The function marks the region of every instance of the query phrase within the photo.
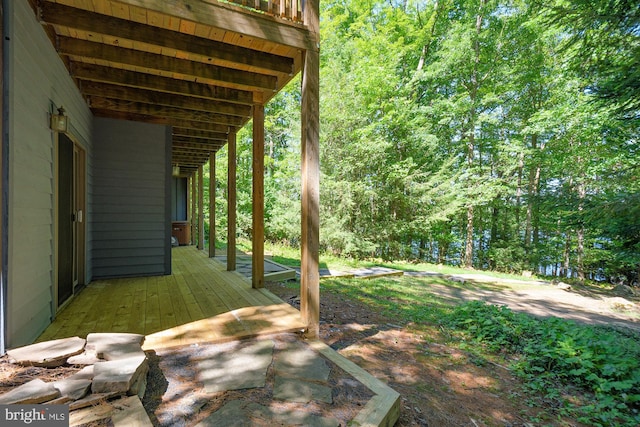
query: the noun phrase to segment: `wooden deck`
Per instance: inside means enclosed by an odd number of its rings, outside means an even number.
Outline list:
[[[102,280],[93,282],[78,294],[58,315],[52,324],[43,332],[38,341],[74,336],[86,337],[90,332],[126,332],[146,335],[144,349],[171,347],[202,342],[218,342],[279,332],[299,331],[305,328],[298,310],[285,303],[267,290],[252,289],[248,279],[235,272],[227,272],[223,264],[207,257],[206,253],[191,246],[173,248],[172,259],[173,275],[164,276]]]

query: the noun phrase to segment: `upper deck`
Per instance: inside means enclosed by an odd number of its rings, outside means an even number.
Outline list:
[[[172,164],[179,165],[183,174],[188,175],[208,161],[209,156],[227,143],[227,135],[245,125],[252,117],[252,106],[265,104],[301,71],[304,51],[318,48],[317,36],[304,24],[301,2],[286,0],[220,2],[212,0],[192,0],[177,2],[156,0],[28,0],[95,116],[169,125],[173,127]]]

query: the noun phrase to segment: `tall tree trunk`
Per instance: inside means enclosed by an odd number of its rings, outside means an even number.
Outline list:
[[[516,198],[515,209],[515,222],[518,233],[521,229],[520,217],[521,211],[523,188],[522,187],[522,183],[524,167],[524,151],[520,153],[518,161],[517,178]]]
[[[525,250],[529,253],[531,244],[532,226],[532,219],[535,200],[537,196],[536,185],[537,179],[539,179],[539,172],[540,168],[539,163],[536,159],[529,172],[528,195],[529,195],[528,200],[526,214],[525,225],[524,242]],[[531,140],[532,149],[537,149],[537,139],[536,135],[532,135]]]
[[[476,16],[475,35],[475,39],[473,40],[474,62],[473,70],[471,74],[468,88],[471,105],[468,127],[467,144],[467,165],[470,174],[474,165],[475,147],[475,126],[477,112],[476,107],[477,102],[478,88],[480,84],[479,74],[480,52],[480,36],[483,18],[482,14],[485,4],[485,0],[480,1],[480,10]],[[466,221],[466,237],[463,261],[464,267],[471,268],[473,264],[474,211],[473,201],[471,201],[467,204]]]
[[[498,231],[499,211],[496,200],[495,199],[492,207],[491,218],[490,241],[490,247],[494,245],[499,239]]]
[[[585,232],[584,228],[581,224],[577,230],[577,251],[576,255],[577,259],[577,275],[580,283],[584,283],[585,279],[584,258],[584,236]]]
[[[438,17],[440,12],[439,1],[436,1],[434,5],[433,11],[430,16],[426,24],[428,32],[428,35],[422,49],[421,55],[419,61],[417,68],[417,71],[421,71],[424,66],[425,61],[429,53],[431,42],[435,33],[435,29]]]
[[[577,251],[576,255],[577,261],[577,275],[581,283],[584,283],[585,279],[584,256],[584,244],[585,232],[583,216],[584,206],[584,201],[586,197],[586,187],[584,181],[584,175],[580,167],[580,174],[582,175],[576,189],[578,194],[579,201],[578,208],[579,224],[577,230]],[[580,166],[583,162],[581,156],[577,159]]]
[[[571,237],[569,233],[567,233],[563,255],[563,268],[561,272],[561,276],[569,277],[571,276],[570,267],[570,259],[571,241]]]
[[[447,222],[441,234],[442,238],[438,241],[438,253],[437,260],[438,264],[444,264],[446,261],[446,257],[449,250],[450,240],[449,242],[449,237],[451,233],[451,226],[452,228],[451,222]]]
[[[474,209],[473,205],[467,205],[466,222],[466,236],[465,247],[464,252],[463,263],[466,268],[471,268],[473,264],[473,239],[474,229],[473,225],[474,219]]]
[[[531,247],[537,245],[539,237],[539,191],[541,175],[541,163],[536,154],[534,164],[530,171],[528,189],[529,196],[526,213],[524,243],[527,254],[531,254]],[[542,152],[545,147],[545,143],[538,145],[538,135],[534,133],[531,137],[531,144],[533,149]]]

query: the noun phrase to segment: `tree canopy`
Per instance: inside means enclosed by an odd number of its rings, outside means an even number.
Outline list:
[[[321,4],[321,249],[346,256],[409,259],[518,272],[524,270],[564,277],[636,281],[640,272],[640,158],[638,142],[640,95],[639,7],[626,0],[409,0],[399,1],[329,0]],[[297,244],[299,237],[299,115],[300,81],[296,80],[267,106],[265,198],[266,202],[266,238]],[[250,231],[250,131],[239,133],[239,231]],[[222,160],[218,171],[220,198],[224,198],[226,169]]]

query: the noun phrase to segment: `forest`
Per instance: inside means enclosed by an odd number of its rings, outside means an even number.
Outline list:
[[[637,285],[640,278],[640,9],[634,0],[322,0],[321,5],[321,187],[321,251],[356,259],[415,260],[473,268]],[[265,166],[265,238],[297,246],[300,234],[300,79],[296,79],[266,106]],[[251,236],[251,125],[238,134],[238,232]],[[226,234],[226,149],[222,149],[217,158],[218,237]]]

